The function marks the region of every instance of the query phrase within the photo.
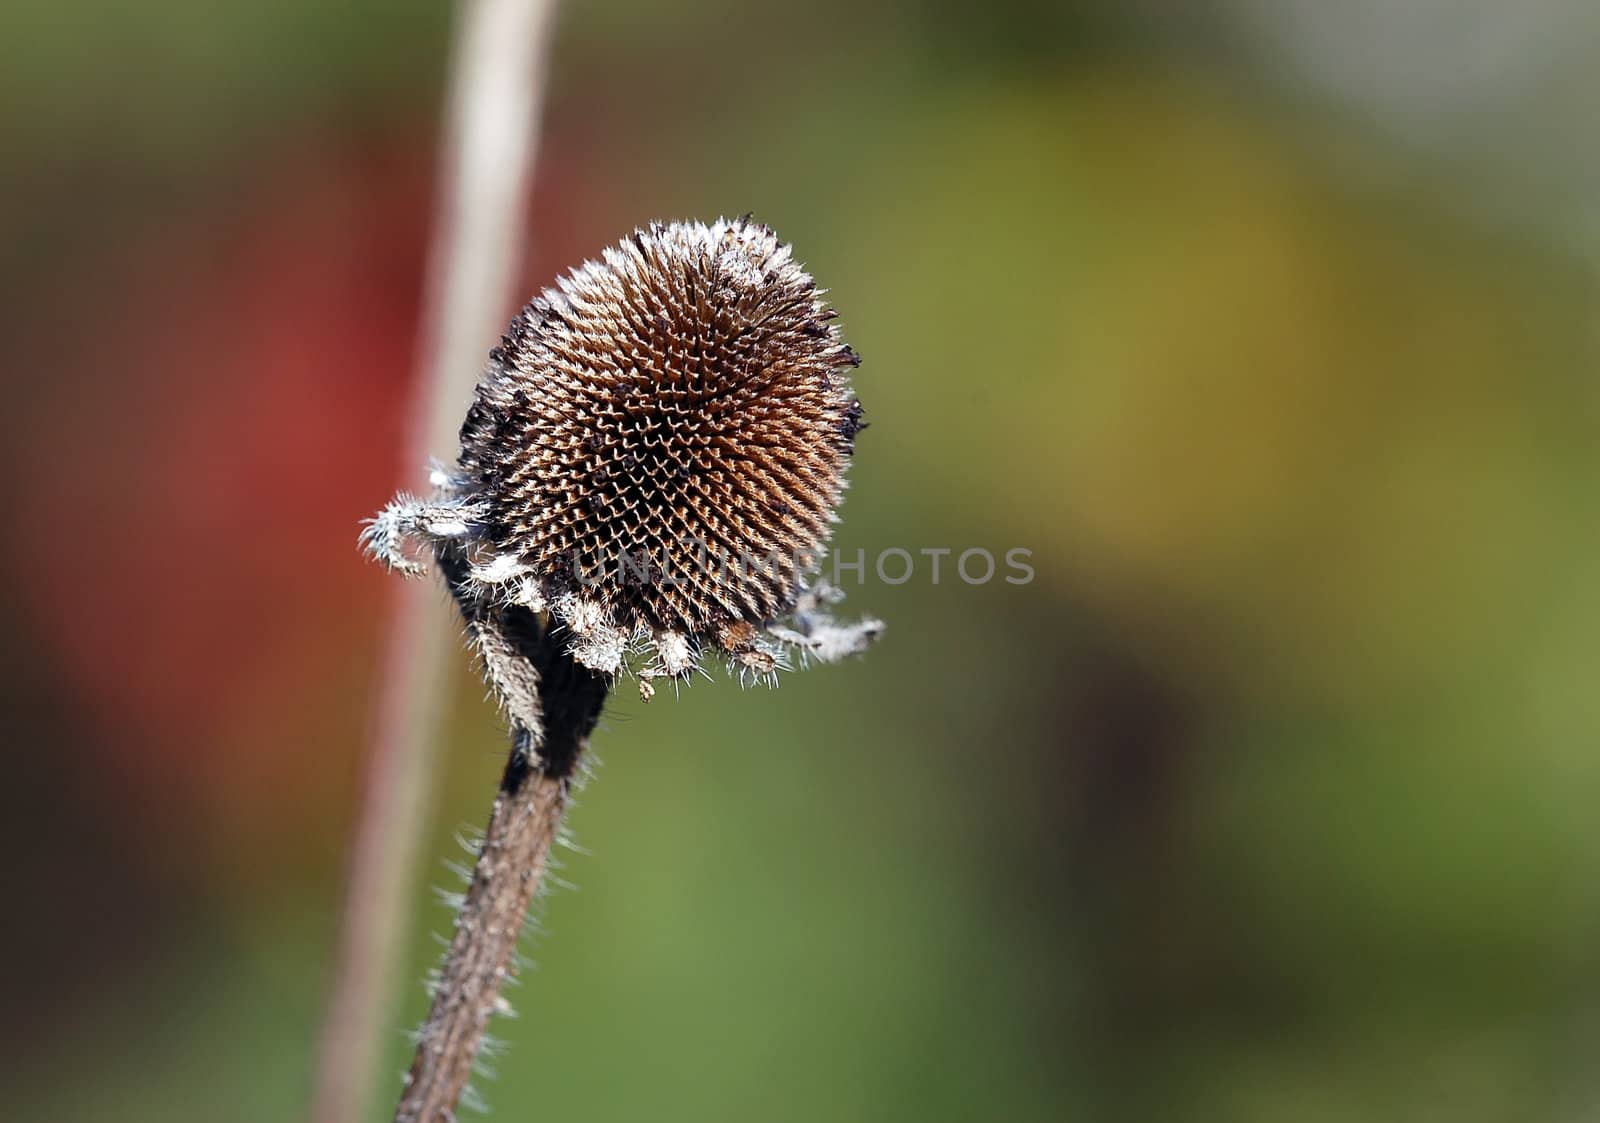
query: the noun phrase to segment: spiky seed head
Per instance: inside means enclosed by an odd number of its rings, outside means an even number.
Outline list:
[[[642,638],[656,650],[655,675],[686,675],[699,648],[715,644],[756,675],[771,673],[779,656],[759,642],[765,625],[792,611],[803,592],[804,571],[827,543],[863,414],[848,377],[860,359],[841,339],[819,288],[767,225],[741,220],[650,225],[560,279],[518,314],[490,362],[462,430],[458,487],[478,504],[488,558],[478,568],[517,579],[521,600],[548,605],[573,632],[578,656],[595,668],[615,673],[627,646]]]

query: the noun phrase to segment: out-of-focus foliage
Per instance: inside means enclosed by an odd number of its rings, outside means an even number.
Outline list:
[[[912,582],[847,581],[852,605],[891,622],[884,643],[859,665],[799,676],[774,693],[704,683],[644,708],[625,693],[610,709],[562,875],[579,888],[552,894],[486,1099],[509,1118],[839,1120],[1580,1120],[1600,1111],[1599,691],[1600,445],[1592,244],[1584,209],[1544,205],[1587,176],[1595,138],[1572,126],[1600,83],[1591,19],[1571,18],[1558,55],[1486,71],[1559,86],[1538,145],[1515,113],[1410,113],[1375,85],[1355,107],[1329,84],[1382,24],[1306,42],[1263,61],[1263,6],[835,4],[804,8],[626,3],[573,6],[558,38],[525,289],[647,219],[754,211],[792,241],[843,313],[868,411],[839,549],[1030,548],[1036,581],[971,586],[922,559]],[[118,13],[15,4],[0,42],[12,201],[2,212],[8,494],[0,706],[12,735],[2,844],[14,882],[5,1081],[18,1119],[293,1119],[309,1077],[387,580],[355,551],[356,524],[391,493],[415,330],[446,19],[433,4],[217,6],[170,0]],[[456,832],[481,820],[504,747],[462,659],[460,704],[426,847],[432,883],[451,889]],[[387,1061],[397,1079],[447,912],[418,888],[410,992]],[[1527,194],[1496,151],[1528,153]]]

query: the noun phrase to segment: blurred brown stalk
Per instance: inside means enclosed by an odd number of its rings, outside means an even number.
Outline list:
[[[418,472],[432,456],[454,452],[455,435],[489,343],[497,338],[508,314],[517,248],[524,244],[524,223],[555,0],[464,0],[458,5],[441,162],[439,207],[429,261],[415,394],[404,471]],[[396,967],[401,959],[418,849],[430,806],[429,792],[442,713],[451,635],[443,597],[428,583],[399,586],[381,671],[360,810],[351,855],[342,925],[310,1116],[313,1123],[349,1123],[368,1118],[382,1044],[391,1028]]]

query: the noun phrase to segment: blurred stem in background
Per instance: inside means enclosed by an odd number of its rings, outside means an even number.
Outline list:
[[[441,163],[438,215],[429,260],[417,378],[404,471],[417,473],[431,456],[449,453],[489,342],[498,338],[511,302],[516,249],[524,244],[523,231],[554,0],[464,0],[458,8]],[[427,821],[449,643],[444,599],[431,584],[408,582],[399,587],[379,682],[373,735],[350,862],[346,901],[311,1113],[313,1123],[352,1123],[368,1116],[381,1044],[395,1006],[393,984],[423,824]]]

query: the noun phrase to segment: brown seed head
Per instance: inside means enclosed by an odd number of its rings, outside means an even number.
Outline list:
[[[794,609],[803,592],[801,567],[817,559],[829,536],[863,413],[848,376],[860,360],[842,341],[818,288],[768,226],[742,220],[651,225],[564,277],[520,312],[492,360],[462,429],[459,486],[479,503],[490,567],[535,583],[537,598],[556,607],[577,636],[652,637],[665,674],[681,673],[674,649],[715,643],[728,653],[751,655],[757,631]]]

